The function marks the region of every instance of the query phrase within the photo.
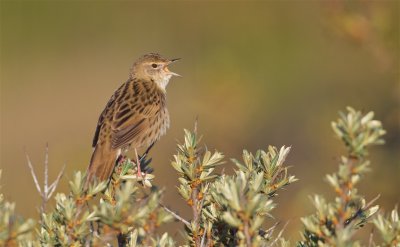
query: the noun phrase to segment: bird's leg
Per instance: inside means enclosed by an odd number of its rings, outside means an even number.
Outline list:
[[[155,142],[155,141],[151,143],[151,144],[146,150],[140,158],[140,162],[144,160],[147,156],[152,147],[154,146]]]
[[[140,166],[140,162],[139,158],[136,147],[135,150],[136,159],[137,167],[137,175],[139,179],[140,177],[143,181],[143,178]]]
[[[121,155],[123,154],[119,155],[117,159],[117,163],[118,165],[123,164],[126,160],[127,156],[125,155]]]

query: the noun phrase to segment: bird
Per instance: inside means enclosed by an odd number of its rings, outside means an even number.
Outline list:
[[[112,95],[99,117],[92,144],[93,151],[87,171],[86,176],[85,189],[95,178],[98,181],[108,181],[112,174],[118,158],[123,153],[131,149],[135,150],[138,176],[141,177],[140,163],[137,154],[137,149],[144,147],[151,148],[156,141],[165,134],[170,124],[170,120],[169,113],[166,106],[166,88],[171,78],[180,75],[169,70],[168,66],[181,58],[167,59],[156,53],[149,53],[142,56],[135,61],[131,67],[128,80],[119,87]]]

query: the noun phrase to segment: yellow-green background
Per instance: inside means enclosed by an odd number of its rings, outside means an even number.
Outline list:
[[[317,193],[323,193],[332,199],[334,194],[324,180],[324,174],[335,172],[338,158],[344,150],[331,131],[330,122],[337,118],[337,111],[348,105],[367,111],[374,110],[388,132],[385,146],[375,147],[371,152],[373,172],[367,175],[360,185],[360,193],[366,195],[367,200],[381,194],[378,203],[387,211],[400,202],[399,47],[399,1],[217,1],[1,1],[1,147],[2,191],[7,199],[17,202],[17,212],[27,217],[37,217],[37,207],[40,203],[27,167],[23,150],[25,146],[41,178],[45,143],[50,145],[50,174],[53,179],[63,164],[67,164],[66,174],[58,191],[67,191],[67,180],[75,170],[85,170],[91,154],[91,141],[99,114],[114,90],[127,79],[129,68],[136,57],[148,52],[158,52],[170,58],[183,57],[170,69],[184,76],[172,80],[168,87],[168,102],[172,126],[151,152],[156,177],[155,184],[166,189],[165,202],[189,219],[191,213],[176,192],[176,175],[170,164],[177,140],[182,140],[184,128],[192,128],[195,118],[199,117],[199,129],[208,148],[221,150],[227,157],[226,171],[231,171],[230,157],[240,158],[243,148],[253,151],[272,145],[287,145],[293,147],[287,163],[293,167],[289,170],[301,180],[276,197],[278,208],[273,212],[276,220],[291,222],[284,235],[293,241],[299,239],[300,217],[314,212],[308,196]]]

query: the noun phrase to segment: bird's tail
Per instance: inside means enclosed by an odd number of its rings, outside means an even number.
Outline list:
[[[109,143],[98,143],[95,147],[91,159],[90,164],[87,170],[85,186],[84,185],[85,190],[88,189],[89,184],[95,179],[93,178],[97,178],[97,181],[101,181],[108,180],[112,174],[114,168],[119,154],[119,150],[113,149]]]

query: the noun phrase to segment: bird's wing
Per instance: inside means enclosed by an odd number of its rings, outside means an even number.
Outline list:
[[[160,106],[157,104],[152,104],[152,102],[147,103],[149,104],[142,105],[139,108],[119,109],[115,112],[113,120],[112,128],[113,132],[112,143],[112,148],[120,148],[125,146],[131,143],[134,145],[138,145],[144,141],[139,138],[143,138],[142,134],[147,130],[152,127],[149,118],[157,114],[160,110]]]
[[[101,128],[105,120],[107,114],[110,109],[110,107],[114,104],[116,97],[115,92],[108,102],[101,114],[100,114],[96,128],[95,134],[92,143],[92,147],[95,147],[98,141],[99,136]]]

